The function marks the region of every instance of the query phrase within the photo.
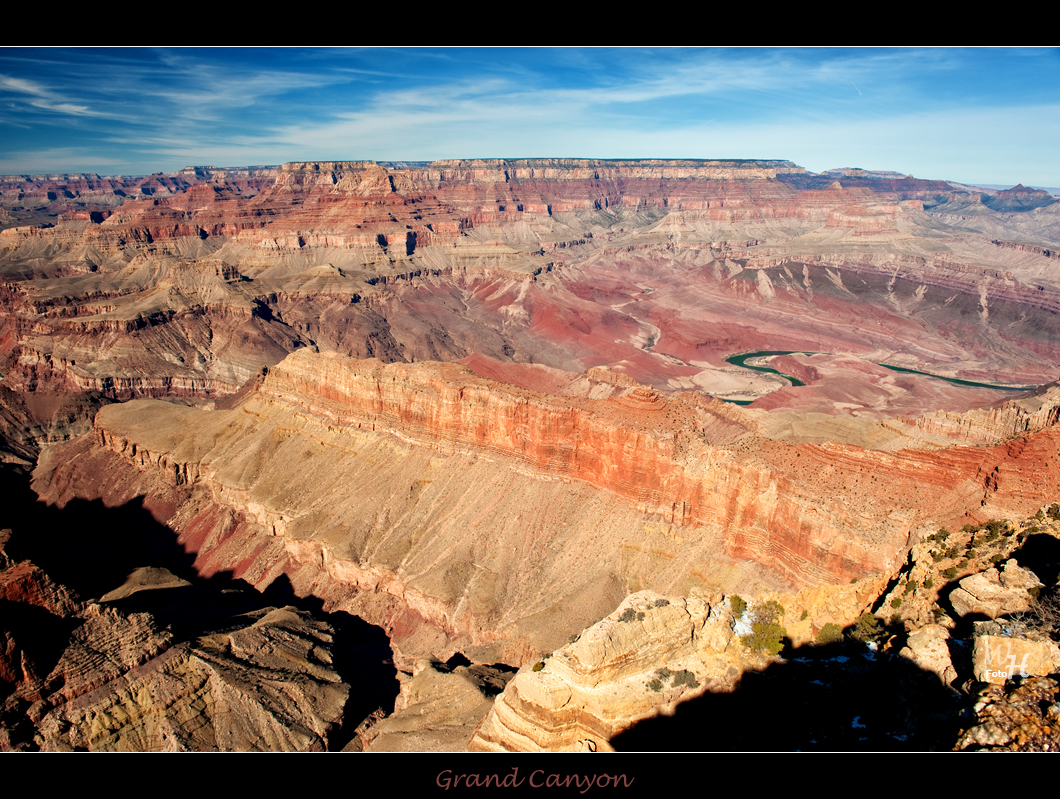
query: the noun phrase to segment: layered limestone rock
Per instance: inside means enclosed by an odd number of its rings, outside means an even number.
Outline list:
[[[48,694],[29,714],[38,720],[38,746],[48,751],[323,751],[329,734],[339,724],[350,691],[331,666],[331,629],[289,608],[270,611],[245,628],[170,647],[169,637],[136,625],[149,625],[147,614],[135,614],[126,620],[112,611],[90,611],[85,626],[80,628],[53,673],[65,679],[60,695]]]
[[[612,614],[583,632],[579,638],[542,661],[523,667],[498,699],[469,744],[470,751],[611,751],[609,740],[641,719],[672,711],[677,703],[711,690],[728,690],[755,656],[733,640],[733,618],[727,604],[700,598],[680,599],[642,591],[627,598]]]
[[[940,411],[928,414],[911,421],[918,431],[930,435],[940,435],[956,442],[978,445],[993,443],[1039,431],[1055,425],[1060,418],[1060,386],[1052,385],[1042,387],[1031,396],[1009,401],[997,406],[958,413]]]
[[[204,610],[205,597],[164,568],[135,569],[124,585],[106,594],[103,603],[81,601],[71,589],[55,581],[29,560],[16,561],[7,554],[11,531],[0,531],[0,592],[5,612],[0,628],[0,750],[93,751],[287,751],[324,750],[341,727],[352,690],[335,668],[334,632],[331,626],[296,608],[252,608],[217,626],[226,611]],[[162,607],[184,632],[183,639],[149,612],[123,610],[113,604],[145,591],[160,591],[174,604]],[[206,633],[187,639],[187,629]]]

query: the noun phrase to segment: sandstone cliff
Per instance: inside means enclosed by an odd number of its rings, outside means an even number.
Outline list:
[[[429,654],[444,660],[458,650],[482,662],[524,662],[599,616],[633,588],[809,586],[894,571],[920,526],[953,523],[969,514],[1038,506],[1057,481],[1051,470],[1020,476],[1024,463],[1052,458],[1060,440],[1052,429],[1017,443],[992,448],[888,453],[846,447],[786,444],[756,440],[735,410],[688,395],[668,398],[637,384],[606,400],[559,398],[489,381],[452,364],[385,365],[302,351],[271,370],[260,389],[235,411],[210,411],[156,402],[133,402],[102,409],[91,437],[43,452],[35,486],[46,500],[61,504],[78,495],[118,503],[146,493],[206,574],[227,570],[262,587],[285,573],[299,590],[385,627],[406,658]]]

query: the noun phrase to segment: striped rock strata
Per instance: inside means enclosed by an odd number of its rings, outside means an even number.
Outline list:
[[[620,395],[598,400],[548,395],[486,380],[452,364],[382,364],[302,351],[272,370],[259,390],[235,411],[212,411],[147,400],[108,406],[97,415],[93,435],[43,452],[34,486],[46,500],[62,504],[75,495],[120,504],[139,496],[197,557],[201,573],[231,572],[262,588],[283,575],[296,589],[386,628],[403,655],[448,658],[457,650],[480,662],[527,662],[605,614],[630,592],[646,587],[669,593],[842,583],[871,574],[889,574],[903,561],[911,538],[924,525],[959,524],[967,516],[1036,510],[1060,485],[1055,464],[1060,438],[1053,429],[994,448],[880,452],[838,446],[794,445],[760,439],[740,410],[693,395],[666,397],[642,386],[624,386]]]

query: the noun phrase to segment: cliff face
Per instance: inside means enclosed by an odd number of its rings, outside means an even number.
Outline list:
[[[239,410],[214,412],[156,402],[133,402],[102,409],[91,437],[43,452],[35,487],[47,501],[61,504],[78,495],[118,503],[147,494],[205,574],[228,570],[262,588],[285,573],[297,589],[384,626],[403,655],[447,658],[458,649],[483,662],[525,661],[606,612],[606,606],[639,587],[667,590],[694,585],[728,588],[751,584],[809,586],[893,571],[918,528],[1039,506],[1060,484],[1055,468],[1024,475],[1025,465],[1053,460],[1060,438],[1052,429],[1020,442],[992,448],[888,453],[861,449],[756,441],[735,410],[686,395],[668,398],[637,384],[606,400],[559,398],[488,381],[450,364],[385,365],[302,351],[272,369],[261,388]]]

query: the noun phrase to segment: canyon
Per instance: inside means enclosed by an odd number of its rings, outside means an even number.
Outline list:
[[[788,161],[488,159],[432,162],[296,162],[273,168],[196,168],[145,178],[54,175],[0,177],[0,451],[12,486],[32,474],[32,494],[56,513],[91,506],[94,513],[135,513],[167,547],[124,564],[105,578],[77,587],[77,564],[55,564],[67,587],[11,591],[1,670],[6,748],[251,748],[248,726],[207,710],[237,672],[247,684],[279,685],[278,640],[298,667],[299,697],[245,699],[275,748],[459,748],[605,748],[641,720],[692,697],[676,682],[645,711],[584,694],[575,719],[543,712],[561,688],[538,685],[523,672],[549,654],[565,681],[651,681],[655,671],[695,674],[699,692],[729,693],[762,662],[734,645],[733,595],[782,600],[792,647],[811,643],[826,625],[848,628],[867,610],[889,618],[894,582],[936,530],[1028,519],[1060,498],[1060,272],[1060,202],[1021,186],[1006,192],[850,169],[817,176]],[[171,620],[152,597],[222,580],[276,600],[204,628]],[[106,618],[123,653],[124,635],[152,642],[150,659],[114,655],[121,668],[62,693],[63,667],[81,675],[79,641],[107,637]],[[12,515],[10,580],[56,556],[63,523],[33,544]],[[327,653],[350,619],[370,639],[371,667]],[[14,608],[41,607],[64,644],[35,642]],[[122,705],[131,729],[92,728],[88,698]],[[904,636],[935,622],[931,601],[903,603]],[[468,710],[457,725],[430,733],[444,695]],[[759,351],[777,374],[739,367],[726,359]],[[715,630],[694,646],[680,641],[686,617]],[[180,672],[183,689],[128,689]],[[163,701],[180,708],[178,724],[144,708]],[[372,672],[375,687],[349,688],[350,672]],[[143,581],[136,570],[164,568],[177,577]],[[297,732],[284,734],[275,720],[293,714],[298,704]],[[645,614],[645,634],[618,619]],[[527,717],[553,728],[529,732]]]

